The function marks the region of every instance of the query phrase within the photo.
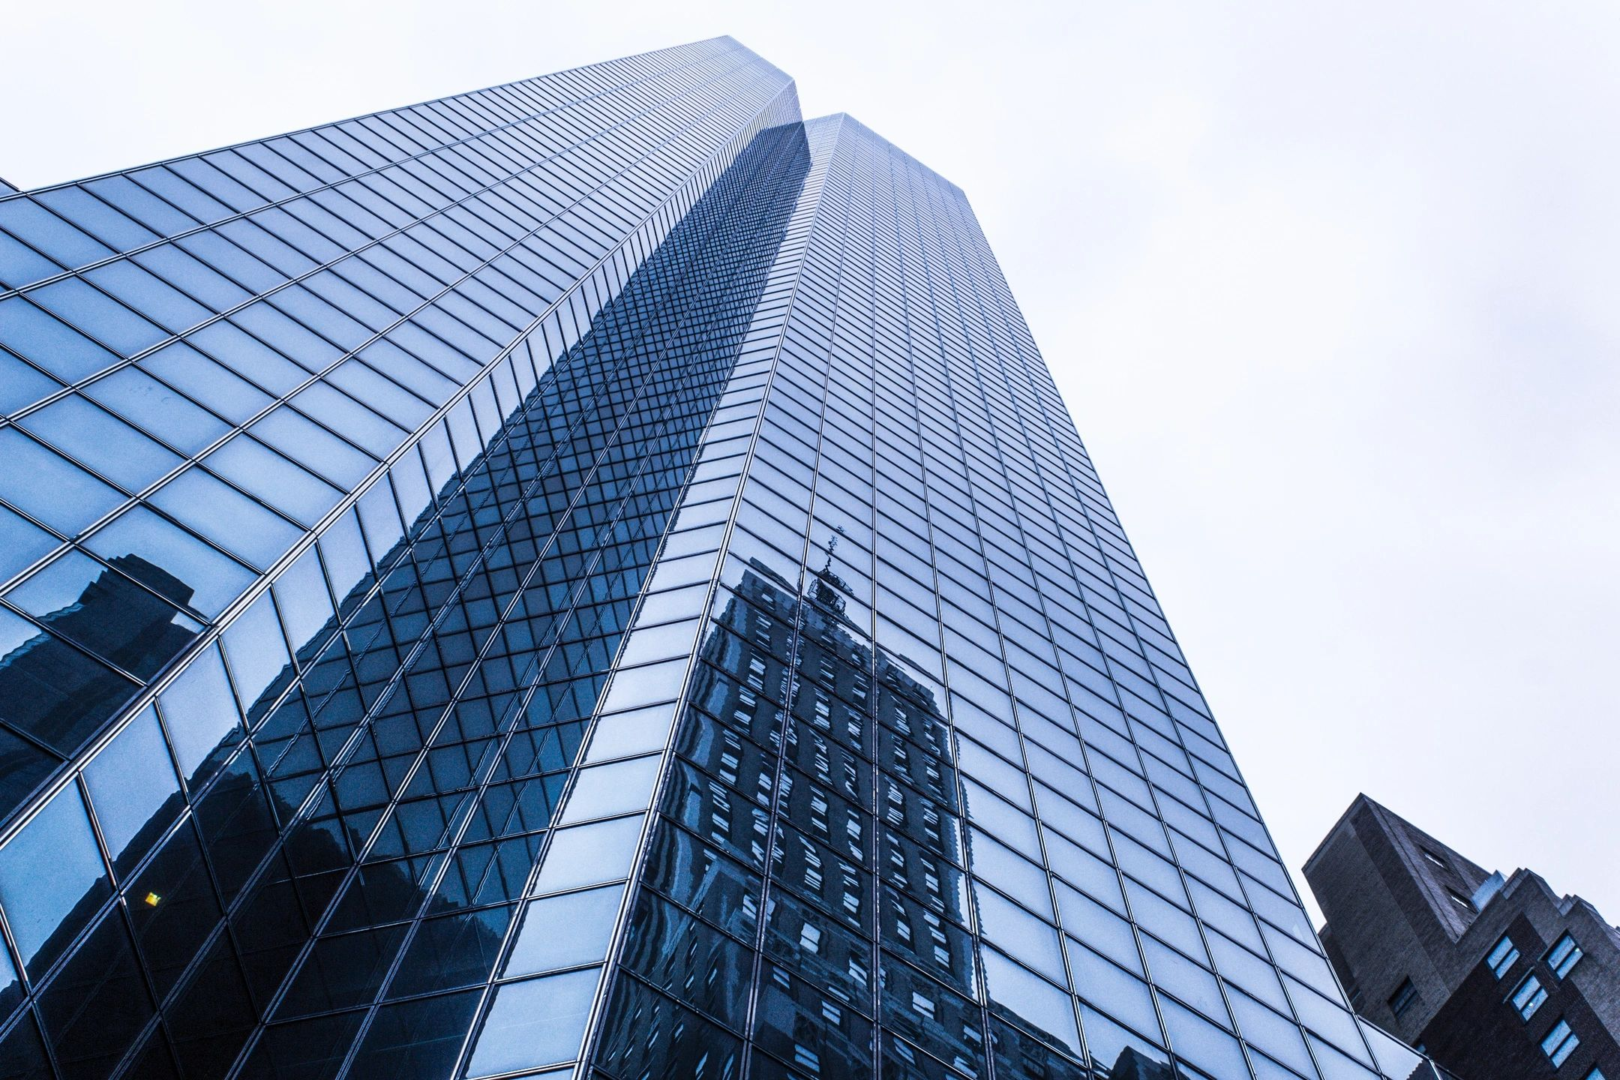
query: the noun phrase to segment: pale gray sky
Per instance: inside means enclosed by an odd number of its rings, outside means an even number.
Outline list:
[[[1292,871],[1361,790],[1490,867],[1529,866],[1620,920],[1616,703],[1609,681],[1620,652],[1620,228],[1620,8],[1612,3],[946,3],[521,3],[498,0],[282,0],[6,3],[0,102],[0,176],[29,187],[726,32],[796,76],[807,115],[848,110],[967,190]]]

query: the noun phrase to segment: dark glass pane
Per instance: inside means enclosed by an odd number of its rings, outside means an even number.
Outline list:
[[[220,923],[221,911],[192,823],[186,822],[168,839],[142,873],[129,884],[125,894],[140,953],[159,995],[165,995]]]
[[[478,992],[468,992],[454,995],[421,999],[385,1006],[377,1012],[351,1066],[352,1075],[390,1077],[399,1080],[441,1080],[451,1072],[478,1003]]]
[[[54,1074],[48,1062],[44,1045],[32,1017],[25,1015],[5,1037],[0,1039],[0,1062],[4,1062],[5,1080],[54,1080]]]
[[[752,972],[752,951],[651,893],[642,893],[632,914],[623,952],[623,966],[673,996],[740,1031],[745,1025],[747,1000],[746,979]]]
[[[9,600],[43,621],[56,632],[140,678],[150,678],[193,639],[201,626],[117,569],[143,579],[160,572],[133,555],[113,560],[113,570],[78,552],[71,551],[36,572],[6,596]]]
[[[1090,1080],[1088,1071],[1048,1045],[997,1019],[991,1019],[996,1077],[1008,1076],[1012,1080]],[[1104,1050],[1104,1044],[1094,1044],[1092,1048],[1094,1061],[1100,1071],[1098,1075],[1114,1080],[1173,1080],[1174,1075],[1166,1064],[1141,1056],[1128,1048],[1110,1052]]]
[[[630,977],[620,977],[615,984],[594,1061],[617,1077],[682,1077],[691,1080],[727,1080],[736,1075],[740,1064],[741,1043],[736,1037]]]
[[[256,1014],[229,940],[222,937],[215,942],[189,985],[167,1012],[176,1054],[187,1077],[224,1076],[254,1028]]]
[[[454,989],[487,980],[492,974],[513,909],[508,906],[426,920],[420,924],[389,989],[389,997],[396,997]],[[600,959],[601,953],[586,959]]]
[[[373,1000],[404,938],[406,927],[392,926],[374,930],[319,939],[302,964],[276,1014],[276,1019],[287,1019],[310,1013],[333,1011],[368,1003]]]
[[[152,1015],[152,1005],[121,915],[115,910],[97,927],[40,995],[40,1010],[48,1038],[63,1076],[72,1080],[101,1080],[124,1054],[134,1036]]]
[[[43,780],[53,772],[60,763],[60,759],[29,740],[24,739],[0,725],[0,816],[9,816]]]
[[[269,1025],[253,1049],[241,1075],[246,1080],[328,1080],[335,1076],[365,1016],[364,1011],[315,1018],[288,1024]]]
[[[779,966],[768,963],[760,987],[755,1023],[756,1044],[783,1060],[796,1062],[812,1076],[834,1078],[858,1075],[871,1067],[873,1023],[805,980],[796,977]]]
[[[179,1076],[166,1036],[161,1028],[152,1032],[143,1051],[138,1052],[135,1062],[122,1074],[121,1080],[176,1080]]]
[[[61,639],[0,608],[0,718],[65,756],[71,754],[136,691],[136,684]]]

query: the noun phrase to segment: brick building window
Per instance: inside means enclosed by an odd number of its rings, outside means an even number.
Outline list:
[[[1573,1032],[1565,1019],[1561,1018],[1542,1041],[1540,1045],[1555,1067],[1561,1066],[1579,1045],[1579,1039]]]
[[[1413,1004],[1417,997],[1414,985],[1408,976],[1400,985],[1388,1001],[1389,1006],[1393,1014],[1398,1018]]]
[[[1545,1001],[1548,995],[1537,976],[1533,973],[1526,976],[1516,989],[1511,999],[1514,1006],[1524,1020],[1529,1020]]]
[[[1504,977],[1521,954],[1510,938],[1504,935],[1493,948],[1487,957],[1487,962],[1498,980]]]
[[[1565,978],[1584,954],[1582,949],[1570,934],[1564,933],[1547,954],[1546,962],[1560,980]]]

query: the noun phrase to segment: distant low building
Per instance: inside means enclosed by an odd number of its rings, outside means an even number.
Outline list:
[[[1521,868],[1506,878],[1483,868],[1367,797],[1359,795],[1306,863],[1305,876],[1326,918],[1320,937],[1352,1004],[1362,1016],[1410,1042],[1465,1080],[1568,1078],[1574,1080],[1620,1079],[1620,932],[1578,896],[1559,896],[1539,874]]]

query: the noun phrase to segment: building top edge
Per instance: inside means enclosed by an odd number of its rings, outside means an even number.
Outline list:
[[[599,67],[622,60],[712,44],[726,44],[770,67],[790,83],[795,81],[785,71],[729,35],[720,35],[612,58],[439,95],[408,103],[238,140],[234,142],[34,187],[23,187],[0,180],[0,204],[13,199],[71,187],[89,182],[265,142],[451,100]]]

